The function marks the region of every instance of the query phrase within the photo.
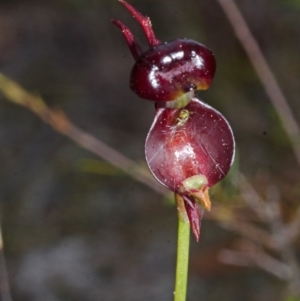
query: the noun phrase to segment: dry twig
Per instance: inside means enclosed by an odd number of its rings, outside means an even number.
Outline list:
[[[264,88],[266,93],[270,99],[282,123],[282,125],[287,134],[294,151],[299,167],[300,165],[300,131],[299,127],[284,95],[259,46],[256,40],[252,34],[241,12],[233,0],[217,0],[224,11],[233,28],[236,35],[246,52]]]
[[[11,301],[13,300],[11,294],[7,271],[5,258],[4,253],[4,246],[2,234],[2,224],[0,219],[0,300],[5,301]]]
[[[80,129],[72,123],[62,110],[58,109],[50,109],[41,98],[28,92],[16,83],[4,75],[0,73],[0,90],[8,100],[16,104],[24,106],[35,114],[56,131],[66,136],[77,144],[88,150],[92,153],[102,158],[114,166],[133,177],[136,180],[145,184],[153,190],[163,195],[167,195],[167,190],[157,183],[157,182],[147,170],[141,167],[133,161],[121,154],[98,139]]]

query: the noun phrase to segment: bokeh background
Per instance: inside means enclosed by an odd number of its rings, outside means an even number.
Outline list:
[[[14,301],[98,300],[103,301],[172,300],[175,265],[177,219],[175,208],[170,201],[111,166],[56,132],[25,108],[15,105],[0,96],[0,185],[1,217],[5,257],[11,293]],[[34,94],[40,96],[52,107],[60,107],[75,124],[141,165],[145,165],[143,144],[154,115],[153,103],[140,99],[130,91],[128,83],[133,60],[121,33],[110,21],[113,17],[121,20],[132,29],[140,43],[146,48],[146,41],[139,26],[120,3],[110,0],[2,1],[0,5],[0,71]],[[277,115],[247,57],[218,2],[209,0],[131,0],[131,4],[150,17],[157,36],[162,41],[185,37],[197,40],[213,50],[218,64],[216,76],[212,86],[208,91],[197,93],[199,97],[224,114],[231,124],[236,138],[238,156],[234,167],[243,173],[263,197],[270,186],[280,194],[283,219],[288,221],[297,209],[300,195],[299,169],[290,144]],[[235,232],[226,230],[210,218],[203,218],[200,243],[196,243],[192,237],[188,300],[259,301],[293,300],[286,293],[286,283],[257,267],[238,267],[220,262],[220,252],[242,238]],[[296,118],[300,122],[300,3],[296,0],[238,0],[238,4],[286,96]],[[238,190],[225,181],[213,191],[213,201],[227,207],[241,202]],[[299,258],[300,242],[293,245],[295,253]]]

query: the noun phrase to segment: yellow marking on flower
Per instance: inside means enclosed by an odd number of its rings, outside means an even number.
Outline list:
[[[184,109],[180,111],[179,116],[177,119],[177,126],[184,126],[189,118],[190,114],[190,112],[186,109]]]

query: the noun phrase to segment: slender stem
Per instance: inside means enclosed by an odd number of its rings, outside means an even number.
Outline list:
[[[176,273],[175,288],[174,297],[174,301],[185,301],[186,299],[187,282],[188,266],[189,252],[190,230],[190,226],[189,222],[179,217],[178,234],[177,250]]]

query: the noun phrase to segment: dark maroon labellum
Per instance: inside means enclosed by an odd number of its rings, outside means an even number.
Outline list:
[[[128,3],[123,0],[119,0],[136,19],[141,26],[145,34],[149,44],[149,49],[144,53],[139,44],[136,42],[132,33],[127,26],[118,20],[111,20],[119,29],[121,29],[130,50],[136,62],[131,72],[130,87],[136,94],[143,98],[155,101],[173,101],[190,91],[207,89],[211,84],[216,68],[215,58],[211,51],[205,46],[193,40],[185,39],[177,39],[166,43],[162,43],[156,38],[151,25],[150,19],[144,16]]]
[[[186,39],[178,39],[170,42],[161,44],[150,49],[140,56],[133,68],[131,73],[130,86],[133,91],[141,97],[147,99],[157,101],[169,101],[174,100],[189,91],[194,90],[202,90],[207,89],[210,85],[214,75],[216,66],[214,57],[211,51],[203,45],[195,41]]]

